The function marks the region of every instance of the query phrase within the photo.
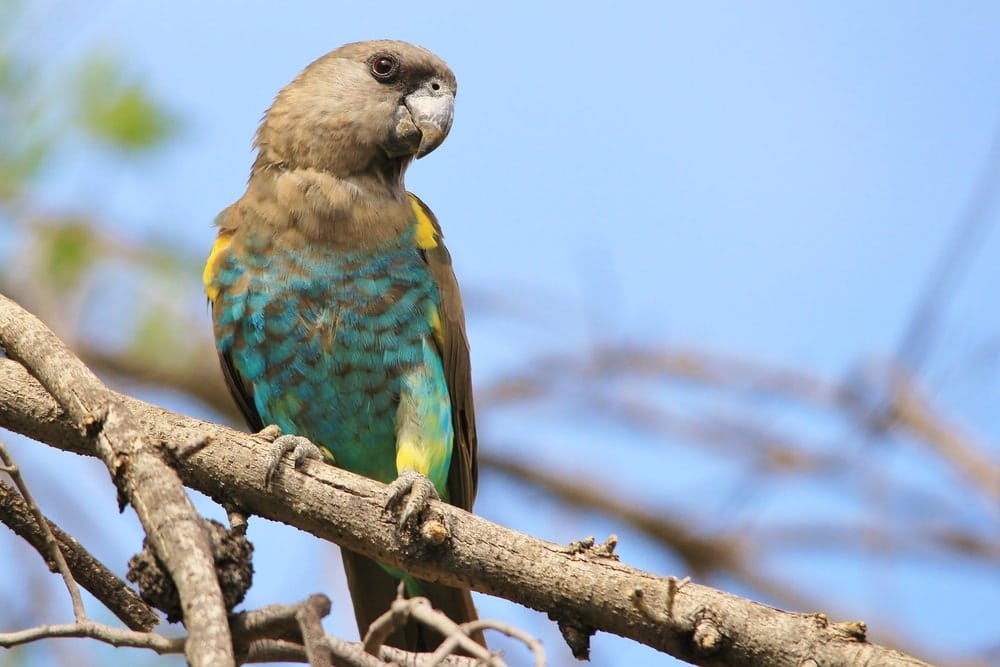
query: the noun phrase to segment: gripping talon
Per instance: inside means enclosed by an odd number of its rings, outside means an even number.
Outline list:
[[[268,426],[258,434],[267,439],[272,439],[265,476],[265,486],[269,487],[273,478],[277,471],[284,456],[289,453],[293,454],[294,465],[297,469],[307,460],[323,460],[327,458],[319,447],[306,438],[290,434],[277,436],[270,438],[274,434],[278,427],[274,426]],[[280,429],[276,432],[280,435]]]
[[[440,498],[433,484],[428,478],[408,468],[402,471],[397,479],[389,484],[386,508],[390,510],[402,505],[402,509],[399,523],[400,528],[410,528],[426,507],[431,500],[439,500]]]

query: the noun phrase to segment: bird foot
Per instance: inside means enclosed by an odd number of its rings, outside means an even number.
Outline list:
[[[328,460],[332,462],[332,456],[328,455],[316,445],[306,438],[301,436],[288,434],[282,435],[279,427],[275,425],[269,425],[256,434],[271,443],[265,476],[265,486],[269,487],[283,457],[289,453],[293,453],[294,465],[297,469],[307,460]]]
[[[407,468],[400,473],[399,477],[388,485],[388,496],[385,507],[390,510],[402,506],[399,523],[400,529],[412,529],[417,519],[428,505],[431,500],[441,500],[432,482],[425,476],[411,469]]]

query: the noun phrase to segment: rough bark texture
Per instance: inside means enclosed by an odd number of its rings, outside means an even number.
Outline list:
[[[66,425],[90,454],[98,456],[104,461],[119,491],[120,498],[133,506],[151,543],[171,574],[180,593],[186,626],[190,636],[186,656],[191,665],[233,665],[234,661],[226,611],[214,569],[209,539],[202,522],[173,469],[163,460],[160,447],[154,445],[174,442],[170,433],[151,444],[124,400],[106,388],[95,375],[67,350],[61,341],[36,318],[6,297],[0,295],[0,340],[8,356],[24,365],[58,404]]]
[[[267,444],[249,435],[170,412],[121,395],[122,403],[143,423],[149,440],[171,447],[183,482],[218,500],[271,519],[281,521],[424,578],[500,596],[548,613],[562,625],[582,631],[601,630],[628,637],[697,665],[789,665],[928,665],[922,661],[864,641],[864,623],[830,623],[824,615],[789,613],[693,583],[683,584],[626,566],[598,548],[561,546],[517,533],[443,503],[433,504],[433,513],[444,518],[450,532],[440,547],[401,543],[394,518],[384,510],[385,486],[322,463],[308,461],[298,473],[286,462],[269,489],[264,486]],[[0,425],[60,448],[95,456],[92,442],[82,436],[43,389],[15,363],[0,359]]]

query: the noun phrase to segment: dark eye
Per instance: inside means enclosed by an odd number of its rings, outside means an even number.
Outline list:
[[[382,81],[388,81],[394,78],[398,71],[399,67],[398,61],[394,56],[386,54],[375,55],[370,62],[370,71],[375,78]]]

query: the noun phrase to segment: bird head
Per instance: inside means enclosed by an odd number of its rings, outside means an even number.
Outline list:
[[[401,173],[412,159],[423,157],[441,144],[451,128],[457,84],[453,73],[442,60],[424,48],[400,41],[379,40],[348,44],[314,61],[279,93],[264,117],[254,142],[259,152],[253,171],[263,168],[316,169],[340,177],[377,170]]]

